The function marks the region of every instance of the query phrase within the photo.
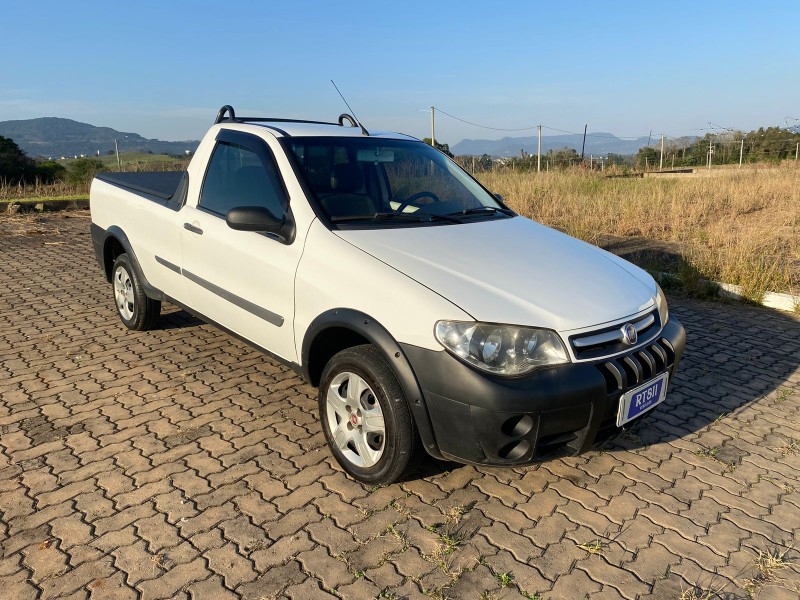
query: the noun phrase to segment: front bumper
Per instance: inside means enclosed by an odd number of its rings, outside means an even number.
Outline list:
[[[466,463],[514,466],[560,456],[580,454],[622,432],[616,425],[616,417],[621,395],[666,371],[672,381],[685,346],[685,330],[673,316],[656,339],[617,357],[542,369],[521,377],[511,378],[496,377],[476,370],[444,351],[433,351],[409,345],[401,345],[420,383],[440,453],[447,458]]]

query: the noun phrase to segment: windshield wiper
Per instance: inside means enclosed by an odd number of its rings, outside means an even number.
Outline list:
[[[359,221],[392,220],[402,220],[418,222],[441,221],[460,223],[460,219],[447,215],[441,215],[418,211],[411,213],[381,212],[372,214],[358,215],[336,216],[331,218],[332,222],[337,223]]]
[[[515,212],[509,209],[489,206],[482,206],[478,207],[475,207],[452,213],[448,213],[448,215],[462,215],[485,214],[493,214],[500,213],[509,216],[516,216]]]

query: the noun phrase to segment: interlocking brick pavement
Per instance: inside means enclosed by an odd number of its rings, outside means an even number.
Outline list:
[[[315,392],[291,372],[224,333],[166,304],[157,331],[130,332],[121,325],[92,253],[86,212],[0,217],[0,596],[7,598],[247,598],[498,597],[577,598],[800,597],[800,482],[800,320],[761,308],[673,299],[670,309],[685,323],[689,338],[685,357],[668,400],[641,426],[601,451],[509,471],[426,461],[409,481],[375,490],[348,479],[330,458],[317,422]]]

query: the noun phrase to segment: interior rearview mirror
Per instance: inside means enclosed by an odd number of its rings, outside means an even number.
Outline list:
[[[377,147],[376,148],[362,149],[358,150],[357,155],[357,162],[382,163],[389,163],[394,162],[395,158],[394,150]]]

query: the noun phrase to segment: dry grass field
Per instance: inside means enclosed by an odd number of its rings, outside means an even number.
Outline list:
[[[718,169],[698,174],[667,178],[612,178],[599,173],[573,170],[547,173],[493,172],[479,173],[478,177],[487,188],[502,195],[507,203],[519,213],[593,243],[599,243],[608,235],[657,240],[677,249],[683,260],[683,278],[700,277],[742,285],[748,297],[757,300],[766,291],[800,292],[800,169],[794,161],[774,166],[748,166],[742,169]]]

